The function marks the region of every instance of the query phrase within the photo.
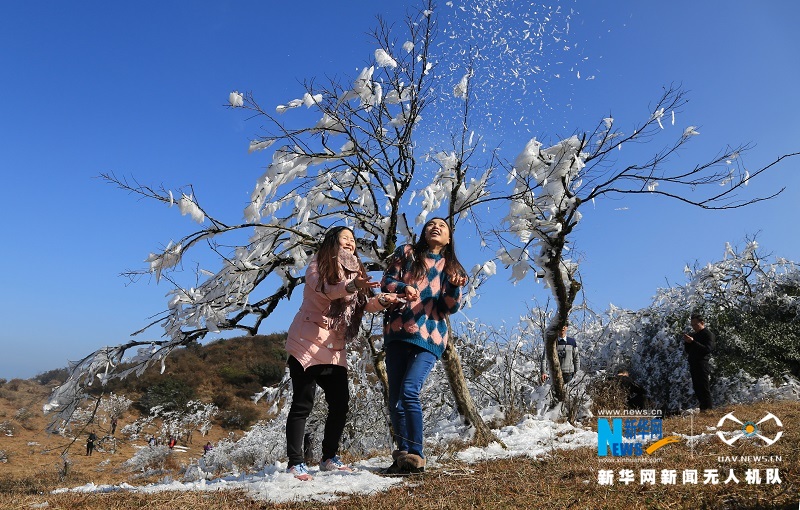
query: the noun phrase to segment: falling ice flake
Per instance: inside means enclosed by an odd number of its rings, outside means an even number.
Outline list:
[[[576,15],[574,11],[539,5],[532,9],[529,4],[518,0],[474,0],[457,6],[438,22],[446,23],[447,47],[443,58],[437,60],[437,69],[446,69],[454,76],[466,74],[465,62],[469,61],[470,68],[478,79],[470,85],[471,110],[481,119],[478,128],[490,127],[495,129],[518,124],[531,128],[535,119],[551,118],[547,111],[562,105],[549,102],[547,96],[554,85],[553,78],[588,79],[582,67],[587,58],[583,51],[585,45],[577,43],[570,34],[570,21]],[[460,117],[451,110],[457,106],[448,106],[437,113],[435,121],[444,131]],[[520,108],[515,100],[525,95],[526,108],[532,108],[521,122],[518,115],[502,115],[497,112]]]

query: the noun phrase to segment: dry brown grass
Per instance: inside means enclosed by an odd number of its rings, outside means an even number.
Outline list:
[[[444,468],[426,473],[423,477],[406,479],[405,483],[386,492],[371,496],[350,496],[332,504],[306,503],[269,504],[253,501],[243,492],[230,491],[211,493],[202,492],[143,494],[120,492],[101,494],[50,494],[54,488],[79,486],[89,482],[115,484],[124,482],[141,485],[158,480],[132,479],[131,473],[120,472],[115,469],[132,455],[132,448],[125,444],[117,455],[96,454],[92,458],[79,455],[82,444],[77,444],[71,469],[65,480],[59,478],[60,450],[44,451],[64,438],[42,436],[41,428],[31,431],[18,426],[14,438],[0,436],[0,448],[9,450],[9,463],[0,465],[0,509],[28,509],[47,502],[47,509],[193,509],[197,508],[230,509],[375,509],[388,510],[405,508],[426,509],[511,508],[705,509],[799,508],[800,498],[800,402],[767,402],[754,405],[729,407],[694,417],[671,417],[664,420],[664,435],[699,433],[712,426],[727,412],[732,411],[741,419],[759,419],[771,411],[783,420],[783,438],[769,449],[744,440],[730,448],[714,438],[692,449],[685,443],[663,447],[655,456],[662,459],[659,464],[640,464],[629,460],[624,463],[601,463],[593,449],[559,451],[544,459],[521,458],[466,465],[452,460],[450,448],[441,447],[435,452],[448,458]],[[641,467],[659,469],[719,469],[723,480],[729,467],[735,467],[740,484],[688,485],[638,485],[638,473]],[[780,485],[746,485],[742,472],[748,468],[779,467],[782,481]],[[637,480],[629,485],[600,486],[597,482],[598,469],[633,469],[637,474]],[[783,457],[777,464],[719,463],[718,456],[770,455]],[[0,398],[0,415],[5,411],[7,420],[13,410]],[[30,440],[40,442],[40,446],[26,446]],[[198,451],[204,442],[196,441]]]

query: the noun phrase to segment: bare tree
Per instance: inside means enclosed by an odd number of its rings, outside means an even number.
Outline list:
[[[82,396],[82,388],[99,376],[101,380],[141,373],[151,364],[163,361],[176,348],[195,342],[212,332],[239,330],[254,336],[282,299],[288,298],[303,281],[301,273],[329,226],[343,222],[356,230],[358,246],[370,270],[382,270],[400,241],[414,242],[413,226],[405,214],[409,203],[418,192],[423,204],[417,223],[448,199],[450,215],[464,214],[484,196],[488,172],[468,182],[472,170],[467,164],[470,150],[464,125],[457,153],[436,155],[418,154],[414,136],[420,128],[422,113],[434,98],[434,80],[450,78],[437,75],[430,53],[437,29],[431,0],[405,20],[405,39],[396,40],[390,26],[380,19],[371,37],[377,45],[373,59],[348,86],[333,78],[324,84],[306,81],[304,95],[274,108],[263,107],[252,93],[230,93],[230,107],[248,112],[263,123],[264,133],[250,144],[250,151],[261,151],[276,145],[264,174],[258,179],[244,214],[245,222],[229,222],[205,209],[191,187],[173,192],[165,188],[155,188],[112,174],[101,175],[108,182],[128,192],[173,206],[202,225],[198,229],[148,257],[149,268],[125,273],[132,278],[150,274],[173,283],[168,308],[133,336],[157,325],[163,328],[165,339],[154,341],[134,341],[97,351],[72,366],[69,380],[55,391],[47,407],[68,415]],[[478,430],[477,441],[486,443],[491,437],[468,394],[455,350],[448,351],[448,371],[461,411]],[[191,287],[178,281],[176,273],[188,251],[208,247],[222,261],[219,271],[198,273],[198,284]],[[371,335],[365,332],[378,376],[385,384],[384,363]],[[116,367],[137,348],[132,367],[120,372]],[[453,96],[436,99],[467,102],[465,94],[457,91]],[[244,232],[248,235],[247,242],[238,241]],[[460,162],[455,172],[450,163]]]
[[[581,288],[578,262],[569,258],[568,244],[581,217],[582,205],[610,196],[643,194],[664,197],[704,209],[730,209],[742,207],[776,197],[783,189],[766,196],[751,197],[743,193],[747,184],[783,160],[800,153],[785,154],[766,166],[748,172],[741,157],[751,145],[728,147],[707,161],[688,168],[671,162],[671,157],[680,151],[698,132],[696,126],[688,126],[647,160],[640,163],[622,164],[623,144],[652,143],[657,135],[670,134],[664,123],[673,124],[675,116],[686,103],[685,91],[670,85],[648,112],[646,119],[626,134],[617,129],[611,117],[603,119],[592,132],[573,136],[545,149],[539,141],[532,139],[517,158],[510,171],[515,186],[508,215],[504,220],[515,241],[505,237],[504,263],[514,266],[514,275],[520,280],[532,267],[550,290],[556,302],[556,313],[547,327],[545,348],[555,396],[560,402],[565,398],[564,387],[556,351],[557,333],[567,322]]]

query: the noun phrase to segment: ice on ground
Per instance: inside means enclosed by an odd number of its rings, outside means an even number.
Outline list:
[[[118,485],[98,485],[91,483],[79,487],[58,489],[53,493],[105,493],[121,491],[144,493],[156,493],[170,491],[200,491],[243,490],[254,500],[278,503],[297,501],[330,502],[349,494],[367,495],[385,491],[398,484],[404,483],[403,478],[386,478],[375,473],[392,463],[390,456],[378,456],[358,461],[352,464],[357,470],[353,472],[320,472],[318,466],[309,466],[309,472],[315,478],[311,481],[301,481],[286,472],[286,463],[278,462],[255,473],[209,479],[201,477],[196,481],[177,481],[166,477],[162,482],[141,486],[136,486],[125,483]],[[454,458],[461,462],[472,463],[518,456],[540,457],[559,449],[572,449],[580,447],[596,447],[597,434],[589,430],[528,415],[519,424],[494,430],[495,435],[507,446],[505,450],[496,442],[482,448],[470,447],[451,456],[428,453],[427,462],[430,469],[446,467]],[[430,451],[435,450],[436,444],[444,444],[451,439],[468,437],[463,425],[443,423],[429,437]]]

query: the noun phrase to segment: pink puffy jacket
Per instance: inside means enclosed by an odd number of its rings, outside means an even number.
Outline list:
[[[311,261],[306,272],[302,303],[288,331],[286,351],[300,362],[304,369],[317,364],[333,364],[346,367],[346,340],[343,336],[343,332],[329,329],[331,318],[324,315],[332,300],[347,296],[346,286],[354,277],[350,277],[335,285],[325,285],[326,292],[318,291],[319,283],[316,255]],[[384,310],[376,296],[368,300],[365,310],[370,313]]]

